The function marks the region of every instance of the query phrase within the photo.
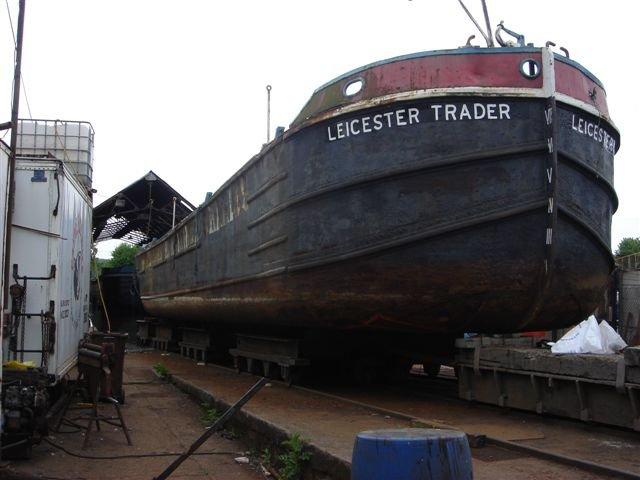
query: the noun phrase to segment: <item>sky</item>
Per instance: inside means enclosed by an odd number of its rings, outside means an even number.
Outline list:
[[[98,204],[152,169],[197,206],[257,152],[266,140],[266,85],[271,85],[271,136],[277,125],[288,126],[317,87],[348,70],[385,58],[421,51],[454,48],[464,45],[469,35],[476,34],[476,45],[481,37],[456,0],[280,0],[208,1],[120,0],[27,0],[22,73],[31,114],[22,91],[20,117],[90,121],[95,129],[94,202]],[[640,237],[640,135],[638,129],[640,98],[637,85],[640,71],[637,52],[637,9],[633,1],[543,0],[528,2],[512,0],[487,0],[493,26],[503,19],[506,27],[521,33],[538,47],[550,40],[568,49],[572,57],[596,75],[605,85],[611,117],[621,132],[621,148],[615,159],[615,187],[621,204],[613,219],[612,244],[614,248],[624,236]],[[13,43],[6,5],[0,6],[0,121],[10,120],[13,58]],[[465,0],[467,7],[482,20],[480,0]],[[116,242],[103,242],[99,247],[99,257],[108,257]],[[16,26],[18,0],[6,0]]]

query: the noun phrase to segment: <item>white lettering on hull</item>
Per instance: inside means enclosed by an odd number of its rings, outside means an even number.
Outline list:
[[[393,111],[341,121],[327,127],[328,141],[334,141],[353,136],[375,132],[387,128],[403,127],[421,123],[420,112],[418,108],[401,108]],[[423,114],[432,116],[430,120],[439,122],[440,121],[491,120],[511,120],[511,108],[509,104],[503,103],[497,103],[483,104],[479,103],[465,104],[434,104]]]
[[[574,114],[572,116],[572,129],[576,132],[591,138],[597,142],[602,144],[603,148],[610,153],[615,154],[616,146],[616,142],[613,136],[609,135],[604,129],[597,124],[584,119]]]
[[[327,133],[329,141],[333,141],[352,136],[369,133],[380,130],[384,128],[400,127],[420,123],[418,108],[407,108],[370,116],[365,116],[337,123],[327,127]]]

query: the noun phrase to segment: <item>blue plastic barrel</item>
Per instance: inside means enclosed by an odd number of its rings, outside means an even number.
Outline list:
[[[351,480],[469,480],[473,478],[471,456],[468,442],[464,432],[442,429],[416,429],[371,430],[359,433],[356,438],[353,452]]]

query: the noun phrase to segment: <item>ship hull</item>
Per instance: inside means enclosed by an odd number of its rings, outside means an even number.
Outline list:
[[[573,324],[593,312],[611,270],[610,221],[618,202],[612,187],[613,156],[620,139],[611,124],[580,109],[547,99],[511,96],[439,96],[373,104],[322,119],[272,143],[226,184],[216,196],[173,232],[138,256],[141,297],[148,314],[172,319],[238,325],[455,334],[463,332],[505,332],[557,328]]]

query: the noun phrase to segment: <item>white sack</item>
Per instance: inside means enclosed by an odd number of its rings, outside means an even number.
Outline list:
[[[609,324],[609,323],[603,320],[599,326],[601,334],[603,346],[607,353],[616,353],[623,349],[627,347],[626,343],[622,338]]]
[[[599,354],[606,353],[603,343],[601,331],[595,316],[591,315],[587,320],[583,321],[564,335],[562,338],[553,344],[551,349],[552,353],[563,354],[597,353]]]

